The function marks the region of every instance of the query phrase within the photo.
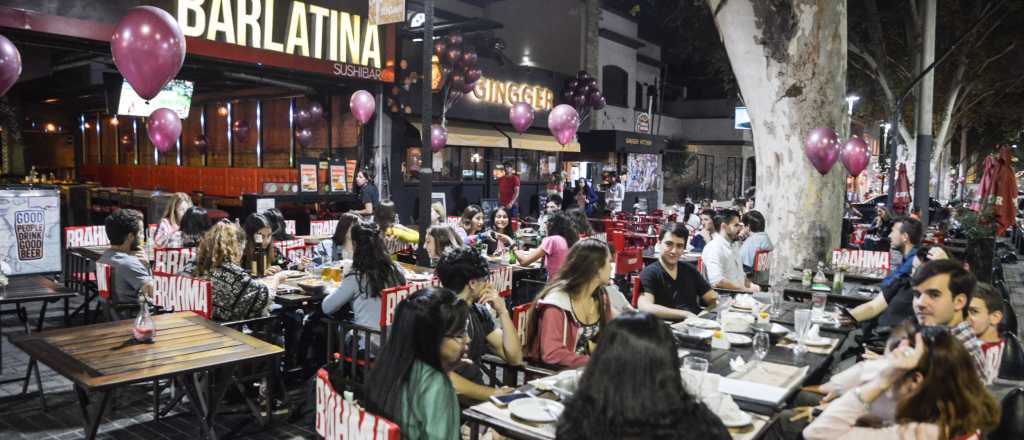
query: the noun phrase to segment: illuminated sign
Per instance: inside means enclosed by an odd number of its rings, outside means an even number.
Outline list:
[[[299,1],[291,1],[286,21],[275,21],[275,0],[262,0],[262,10],[259,1],[239,0],[177,0],[176,17],[184,35],[242,46],[331,61],[335,62],[334,75],[353,76],[368,79],[380,79],[384,65],[378,26],[363,20],[362,16]],[[284,38],[275,39],[275,26],[284,26]]]
[[[482,76],[477,82],[473,91],[466,96],[473,102],[505,106],[510,107],[519,102],[525,102],[531,105],[536,112],[547,112],[553,108],[555,100],[555,94],[552,89],[542,86],[516,82],[495,80]]]

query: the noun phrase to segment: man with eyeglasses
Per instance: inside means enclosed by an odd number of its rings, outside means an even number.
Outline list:
[[[692,265],[678,261],[686,249],[688,230],[684,223],[679,223],[670,228],[663,228],[658,245],[661,251],[658,261],[647,266],[640,274],[641,290],[637,303],[639,311],[651,313],[665,320],[683,320],[700,312],[700,299],[708,306],[713,306],[717,298],[716,293]]]
[[[760,287],[748,280],[742,266],[738,252],[734,245],[738,240],[744,226],[739,220],[739,213],[733,210],[723,210],[712,219],[718,232],[702,251],[702,263],[709,283],[715,288],[751,293],[760,292]]]

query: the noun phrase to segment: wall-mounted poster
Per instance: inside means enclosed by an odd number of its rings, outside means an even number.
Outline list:
[[[328,166],[329,174],[330,190],[333,192],[347,191],[346,168],[345,164],[340,162],[333,162]]]
[[[656,154],[648,154],[630,153],[627,158],[628,170],[627,176],[626,191],[631,192],[638,192],[659,191],[658,171],[661,169],[660,162],[660,155]]]
[[[348,188],[354,188],[354,180],[356,172],[356,160],[348,160],[345,162],[346,172],[346,180]]]
[[[300,192],[318,192],[318,186],[317,163],[315,160],[307,162],[305,161],[299,163],[299,188]]]
[[[17,275],[61,272],[61,258],[60,197],[57,190],[34,190],[0,190],[0,264],[6,275]]]

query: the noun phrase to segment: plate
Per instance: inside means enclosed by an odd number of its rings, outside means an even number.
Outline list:
[[[754,421],[751,415],[743,411],[736,411],[728,414],[718,415],[724,425],[728,428],[735,428],[749,426]]]
[[[684,323],[686,326],[704,329],[720,329],[720,324],[716,321],[703,318],[692,317],[685,320]]]
[[[730,344],[733,345],[743,346],[752,344],[752,339],[745,335],[736,333],[732,333],[726,332],[726,337]]]
[[[423,274],[411,273],[406,276],[409,281],[428,281],[431,279],[432,275],[428,274]]]
[[[538,423],[552,423],[556,422],[564,409],[564,406],[560,403],[552,400],[539,398],[524,398],[512,401],[508,407],[512,415],[518,418],[529,422]]]
[[[286,270],[282,272],[284,277],[288,279],[292,279],[301,278],[307,276],[307,273],[300,271],[290,270]]]
[[[804,340],[804,344],[810,346],[827,346],[832,343],[832,339],[820,336],[816,337],[818,338],[814,338],[809,336],[805,336]]]

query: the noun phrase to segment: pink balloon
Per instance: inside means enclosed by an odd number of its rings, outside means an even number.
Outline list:
[[[515,130],[520,134],[526,131],[533,123],[535,116],[532,106],[524,102],[517,102],[510,108],[509,119]]]
[[[249,124],[245,119],[240,119],[233,122],[232,127],[232,132],[238,141],[242,143],[246,143],[248,139]]]
[[[815,128],[810,131],[807,136],[804,143],[805,149],[805,153],[812,164],[822,175],[826,175],[839,158],[840,149],[839,148],[837,134],[831,128]]]
[[[571,142],[579,127],[580,122],[578,113],[572,106],[565,104],[560,104],[550,111],[548,118],[549,130],[560,144],[564,146]]]
[[[182,131],[182,127],[180,119],[175,111],[165,108],[159,108],[151,113],[147,122],[147,135],[159,152],[168,152],[176,143]]]
[[[0,34],[0,96],[5,95],[18,79],[22,71],[22,65],[20,53],[16,46],[8,39]]]
[[[440,125],[436,124],[431,124],[431,148],[434,153],[441,151],[446,145],[447,141],[447,132],[446,128]]]
[[[311,119],[315,122],[319,121],[323,117],[324,113],[323,108],[321,104],[317,102],[312,102],[309,107],[309,112]]]
[[[860,175],[867,166],[870,160],[870,155],[867,144],[858,136],[852,136],[843,146],[841,152],[841,160],[845,168],[849,171],[850,175],[856,177]]]
[[[186,41],[175,19],[164,10],[150,6],[139,6],[129,10],[118,23],[111,38],[111,49],[113,60],[118,69],[140,97],[147,100],[154,98],[166,84],[177,75],[184,61],[186,50]]]
[[[193,140],[193,146],[197,152],[201,154],[205,154],[207,150],[208,145],[208,141],[205,135],[200,134],[195,136]]]
[[[311,115],[308,109],[304,108],[299,108],[293,115],[293,121],[295,125],[300,128],[309,126],[312,121]]]
[[[373,95],[364,90],[358,90],[350,97],[350,110],[353,115],[361,125],[369,121],[375,110],[375,101]]]
[[[296,131],[295,135],[298,142],[302,147],[308,147],[312,140],[312,131],[308,128],[303,128]]]

